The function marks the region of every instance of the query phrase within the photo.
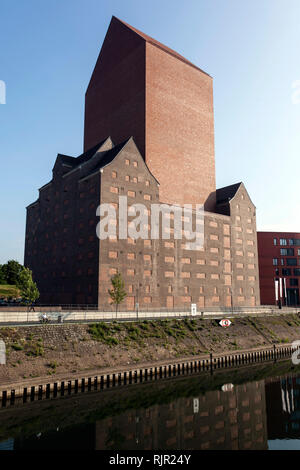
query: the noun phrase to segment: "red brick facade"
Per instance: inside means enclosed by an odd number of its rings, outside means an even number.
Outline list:
[[[280,288],[278,294],[281,305],[292,306],[300,304],[299,288],[300,278],[300,233],[282,232],[257,232],[258,242],[259,270],[261,303],[268,305],[276,305],[275,290],[275,279],[278,279],[282,286],[282,296],[280,296]]]
[[[215,189],[213,95],[212,78],[177,54],[149,37],[113,17],[105,39],[86,93],[85,110],[85,135],[84,150],[89,149],[98,142],[110,135],[115,143],[119,143],[129,136],[133,137],[150,170],[160,183],[161,200],[166,203],[174,204],[206,204],[207,210],[215,210]],[[191,177],[196,173],[198,178]]]
[[[31,268],[41,293],[40,302],[50,304],[92,304],[104,309],[111,309],[109,293],[112,275],[118,270],[124,279],[127,297],[121,308],[133,309],[138,301],[140,308],[190,308],[191,303],[196,303],[199,309],[209,307],[237,307],[260,305],[255,208],[242,182],[216,191],[215,184],[212,78],[174,52],[113,18],[86,94],[85,135],[85,152],[76,158],[59,154],[54,166],[52,180],[40,190],[39,199],[27,208],[25,265]],[[117,238],[99,240],[95,232],[100,217],[95,213],[100,204],[108,203],[118,212],[119,196],[127,196],[129,205],[136,203],[143,204],[147,213],[151,213],[152,204],[173,203],[180,207],[184,203],[202,204],[208,201],[203,222],[204,244],[201,250],[189,249],[187,239],[174,239],[174,216],[170,213],[170,239],[165,239],[161,231],[159,239],[151,239],[150,231],[147,239]],[[146,226],[151,230],[151,218]],[[116,234],[119,228],[117,219]]]
[[[73,304],[93,304],[105,309],[110,309],[110,298],[107,290],[111,287],[111,277],[119,270],[124,278],[127,295],[123,308],[133,309],[137,301],[141,308],[173,308],[188,307],[195,302],[199,308],[218,306],[247,306],[259,304],[255,209],[243,185],[239,184],[233,198],[221,208],[230,215],[206,212],[204,219],[204,247],[200,250],[189,250],[187,239],[174,239],[174,221],[171,213],[170,220],[170,239],[163,239],[162,234],[158,240],[147,239],[118,239],[118,218],[116,224],[116,237],[100,241],[96,235],[96,227],[100,217],[95,216],[99,203],[110,203],[118,211],[119,196],[127,196],[129,205],[136,203],[144,204],[150,215],[152,203],[160,203],[159,184],[149,171],[133,140],[127,141],[109,164],[93,171],[105,153],[100,151],[112,145],[109,138],[91,159],[72,169],[59,158],[54,168],[52,181],[40,190],[40,199],[28,208],[25,264],[32,269],[42,295],[41,302],[46,303]]]

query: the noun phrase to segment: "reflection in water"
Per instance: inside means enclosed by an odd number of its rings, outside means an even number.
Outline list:
[[[264,380],[235,387],[231,392],[211,391],[197,397],[181,398],[166,405],[156,405],[147,409],[131,410],[121,415],[101,421],[96,423],[96,449],[129,449],[192,449],[196,450],[205,449],[267,449],[267,438],[265,404]]]
[[[166,450],[170,449],[191,450],[249,450],[300,448],[300,402],[299,398],[300,378],[290,375],[238,384],[239,376],[230,376],[230,383],[221,382],[222,376],[204,382],[203,376],[176,380],[169,380],[164,383],[147,384],[65,398],[34,403],[0,411],[0,449],[86,449],[109,450]],[[21,411],[25,416],[18,415]],[[3,427],[6,419],[8,424]]]
[[[275,382],[273,381],[266,384],[267,417],[268,429],[268,437],[270,441],[281,439],[294,439],[295,448],[299,448],[299,441],[297,445],[296,440],[300,438],[300,402],[299,398],[300,384],[300,378],[298,377],[286,376],[288,377],[282,377]]]

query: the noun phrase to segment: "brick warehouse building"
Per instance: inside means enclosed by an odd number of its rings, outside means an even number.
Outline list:
[[[300,233],[282,232],[257,232],[258,242],[259,269],[261,304],[276,305],[275,280],[281,282],[282,288],[281,290],[282,296],[280,296],[280,286],[278,290],[278,297],[282,305],[291,306],[299,305],[300,254]]]
[[[41,294],[40,303],[59,304],[96,304],[100,308],[110,308],[109,292],[111,277],[118,269],[122,273],[128,295],[123,307],[133,309],[136,302],[142,307],[160,307],[177,308],[196,303],[199,308],[211,306],[251,306],[260,305],[255,208],[242,182],[216,190],[215,180],[212,78],[172,50],[113,17],[107,33],[86,94],[84,153],[77,158],[58,154],[54,167],[51,181],[39,189],[39,199],[27,208],[25,263],[32,270]],[[206,210],[204,220],[204,247],[200,250],[189,250],[185,239],[174,239],[174,221],[170,213],[170,240],[165,240],[162,235],[156,240],[111,237],[100,241],[95,233],[99,219],[95,212],[100,203],[109,203],[118,211],[119,196],[127,196],[129,203],[143,203],[150,214],[152,203],[185,204],[203,204]]]

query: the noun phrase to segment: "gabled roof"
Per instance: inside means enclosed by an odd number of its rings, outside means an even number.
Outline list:
[[[97,144],[93,147],[88,150],[76,158],[76,166],[84,163],[91,159],[95,154],[98,150],[99,151],[101,146],[107,141],[109,137],[108,137]]]
[[[114,159],[126,145],[131,139],[140,155],[140,153],[132,136],[131,136],[121,143],[117,145],[103,154],[98,161],[97,165],[91,170],[91,172],[95,172],[100,169],[112,162]],[[143,162],[149,173],[154,179],[159,185],[159,182],[152,173],[149,169],[146,163],[142,157],[141,157]]]
[[[137,147],[133,137],[131,136],[124,141],[103,153],[98,157],[97,164],[89,170],[89,174],[83,177],[81,181],[94,174],[103,168],[107,165],[111,163],[129,142],[132,141],[138,152],[141,158],[143,163],[147,169],[149,173],[157,183],[159,186],[159,181],[155,177],[149,169],[146,163],[140,153],[138,147]]]
[[[61,153],[58,153],[57,156],[55,163],[56,165],[57,160],[58,160],[65,165],[72,166],[73,166],[76,160],[76,158],[72,157],[69,156],[71,155],[65,155]]]
[[[225,187],[216,190],[216,200],[217,204],[222,204],[220,203],[228,202],[234,197],[238,190],[242,182],[241,182]]]
[[[76,167],[85,163],[91,159],[95,154],[96,152],[100,150],[103,145],[109,138],[109,137],[100,142],[96,145],[77,157],[73,157],[62,154],[58,154],[57,157],[54,167],[59,159],[59,162],[68,166],[72,168],[72,170],[76,168]]]
[[[62,163],[67,165],[69,166],[73,166],[76,161],[76,157],[75,159],[74,157],[62,154],[58,154],[58,156]]]
[[[121,143],[117,145],[111,149],[105,152],[100,158],[95,166],[89,171],[94,172],[102,168],[113,161],[113,160],[131,138],[131,137]]]
[[[142,32],[123,21],[118,18],[114,16],[113,15],[112,20],[113,21],[117,21],[124,25],[142,38],[147,42],[161,49],[171,55],[191,66],[199,70],[209,76],[211,76],[210,75],[198,67],[181,55],[158,41]]]

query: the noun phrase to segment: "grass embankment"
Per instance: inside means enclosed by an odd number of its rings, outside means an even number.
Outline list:
[[[218,353],[289,343],[300,338],[300,319],[297,314],[261,318],[234,318],[229,328],[222,328],[217,320],[192,319],[176,320],[162,320],[121,323],[116,322],[106,323],[102,322],[91,324],[38,325],[33,327],[0,327],[0,338],[6,343],[7,360],[6,365],[0,367],[0,384],[14,383],[21,380],[59,374],[65,376],[84,373],[93,370],[99,372],[104,369],[121,368],[146,363],[152,363],[212,353]]]
[[[0,298],[2,297],[7,298],[11,297],[14,298],[18,298],[19,296],[19,292],[18,288],[14,285],[0,285]]]

